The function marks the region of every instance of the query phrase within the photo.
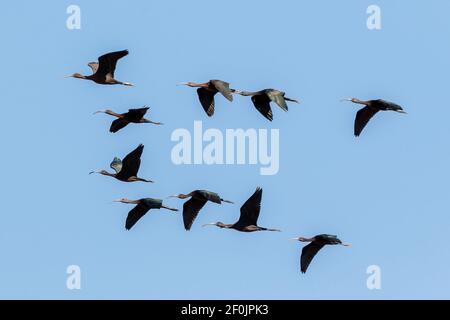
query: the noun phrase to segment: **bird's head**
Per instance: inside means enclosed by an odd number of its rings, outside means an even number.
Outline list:
[[[220,222],[214,222],[202,225],[204,226],[202,227],[211,226],[216,226],[220,228],[226,228],[227,225],[219,221]]]
[[[291,240],[292,240],[303,242],[310,242],[310,239],[303,237],[294,237],[296,238],[291,238]]]
[[[178,85],[176,86],[186,86],[193,87],[195,84],[192,82],[181,82],[176,84]]]
[[[185,199],[189,197],[188,195],[182,194],[174,194],[176,195],[172,195],[167,198],[172,198]]]
[[[347,101],[355,103],[359,100],[356,98],[344,98],[340,100],[341,102],[346,101]]]
[[[84,78],[84,76],[79,73],[75,73],[65,76],[65,78],[71,78],[69,77],[76,78]]]
[[[95,171],[91,171],[89,174],[93,174],[95,173],[105,175],[109,175],[109,171],[108,173],[106,170],[99,170]]]

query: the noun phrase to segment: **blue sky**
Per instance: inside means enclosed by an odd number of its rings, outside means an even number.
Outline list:
[[[450,154],[448,146],[450,109],[447,101],[450,48],[450,2],[435,0],[433,4],[405,1],[226,1],[147,1],[117,2],[103,1],[13,2],[1,4],[0,23],[3,45],[2,58],[2,157],[0,247],[0,298],[77,299],[107,298],[168,299],[385,299],[450,298],[450,253],[448,249]],[[280,128],[280,170],[276,176],[261,176],[256,166],[175,166],[170,159],[172,131],[181,127],[192,130],[195,119],[203,121],[203,128]],[[123,228],[129,205],[111,203],[114,198],[162,197],[199,188],[215,191],[237,204],[220,206],[207,204],[190,232],[184,232],[181,216],[162,210],[149,213],[128,233]],[[232,104],[218,96],[215,117],[207,118],[199,104],[194,89],[174,86],[181,81],[204,81],[216,78],[228,81],[236,88],[250,90],[274,87],[303,102],[292,106],[287,114],[274,107],[274,120],[271,124],[255,111],[248,98],[237,97]],[[259,233],[247,234],[213,228],[200,228],[201,224],[218,220],[230,223],[238,219],[240,205],[252,194],[257,185],[264,188],[260,225],[282,229],[283,233]],[[117,64],[116,78],[134,83],[136,87],[102,86],[86,81],[62,78],[68,73],[90,71],[86,64],[106,52],[128,49],[131,53]],[[140,175],[156,180],[155,184],[127,184],[105,177],[87,175],[93,169],[106,168],[114,156],[123,156],[141,143],[145,144]],[[363,99],[383,98],[401,104],[409,114],[380,113],[371,121],[359,139],[353,137],[353,119],[358,107],[338,100],[351,95]],[[306,275],[299,274],[300,243],[286,240],[296,235],[310,236],[321,233],[336,234],[353,247],[327,247],[317,255]],[[91,113],[106,106],[118,111],[149,104],[149,118],[166,123],[162,126],[132,125],[114,135],[107,132],[112,118]],[[66,7],[74,3],[81,7],[82,30],[66,29]],[[366,289],[366,267],[376,264],[382,269],[382,290]],[[382,30],[368,31],[366,8],[375,3],[382,9]],[[66,289],[66,266],[74,264],[81,266],[81,290]],[[182,200],[170,199],[166,204],[182,208]]]

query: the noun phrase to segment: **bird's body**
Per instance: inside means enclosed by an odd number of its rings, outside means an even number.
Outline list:
[[[179,84],[184,85],[191,87],[198,87],[197,91],[198,97],[203,108],[206,113],[209,117],[213,116],[215,111],[215,95],[220,92],[225,98],[231,102],[234,100],[232,95],[235,91],[234,89],[230,89],[230,85],[226,82],[221,80],[211,80],[204,83],[195,83],[191,82],[181,83]]]
[[[323,234],[314,236],[313,238],[305,238],[303,237],[293,238],[293,240],[297,240],[303,242],[311,242],[303,248],[300,261],[301,272],[305,273],[312,260],[319,250],[323,248],[326,245],[337,245],[350,246],[347,244],[343,244],[341,240],[335,235]]]
[[[157,125],[163,124],[159,122],[154,122],[148,119],[144,118],[144,116],[150,107],[144,107],[140,108],[134,109],[129,109],[128,112],[119,114],[111,110],[101,110],[94,113],[104,113],[118,118],[113,121],[110,127],[110,132],[115,133],[122,129],[130,123],[151,123]]]
[[[225,224],[221,222],[217,222],[208,224],[206,225],[212,225],[216,226],[220,228],[233,229],[237,231],[245,232],[266,231],[279,231],[281,230],[261,227],[257,225],[257,222],[260,212],[262,196],[262,188],[257,188],[253,195],[244,203],[240,210],[240,218],[236,223],[232,224]]]
[[[116,85],[116,84],[128,86],[133,86],[131,83],[119,81],[114,78],[114,74],[116,67],[117,61],[128,54],[128,50],[124,50],[115,52],[108,53],[103,55],[98,58],[98,62],[91,62],[87,65],[92,69],[92,74],[88,76],[85,76],[78,73],[75,73],[67,77],[72,77],[81,79],[90,80],[98,84],[107,85]]]
[[[273,119],[273,113],[270,104],[272,102],[276,103],[283,111],[288,111],[288,107],[286,101],[298,103],[299,101],[285,97],[285,93],[281,91],[274,89],[264,89],[259,91],[254,92],[242,91],[238,91],[234,92],[243,96],[251,96],[251,99],[255,107],[264,117],[270,121],[274,120]]]
[[[187,231],[191,229],[191,227],[199,212],[204,206],[208,201],[210,201],[217,204],[221,204],[223,202],[228,203],[232,203],[231,201],[225,200],[220,197],[217,193],[205,190],[195,190],[187,194],[179,194],[171,197],[176,197],[180,199],[185,199],[190,197],[190,199],[184,203],[183,208],[183,220],[185,228]]]
[[[92,173],[98,173],[106,176],[110,176],[124,182],[134,182],[138,181],[147,182],[154,182],[152,181],[137,177],[141,162],[141,156],[145,145],[140,144],[136,149],[131,152],[122,160],[119,158],[115,157],[113,161],[111,162],[110,167],[115,170],[115,173],[110,173],[105,170],[95,171],[90,172]]]
[[[356,98],[352,98],[350,99],[343,99],[345,100],[353,102],[353,103],[365,105],[365,107],[359,110],[356,115],[354,125],[354,135],[359,136],[367,124],[370,120],[377,112],[382,111],[394,111],[400,113],[406,113],[400,105],[381,99],[364,101]]]
[[[163,201],[161,199],[145,198],[137,200],[130,200],[124,198],[120,199],[114,201],[119,202],[130,204],[136,204],[136,206],[128,213],[125,226],[126,230],[130,230],[150,209],[159,209],[164,208],[173,211],[179,211],[176,209],[170,208],[163,205]]]

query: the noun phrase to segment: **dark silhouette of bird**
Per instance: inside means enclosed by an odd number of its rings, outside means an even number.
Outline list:
[[[230,85],[226,82],[221,80],[211,80],[205,83],[201,83],[185,82],[177,84],[179,85],[185,85],[191,87],[197,87],[197,93],[201,104],[204,110],[209,117],[213,116],[215,109],[215,102],[214,97],[219,91],[225,98],[231,102],[234,100],[232,94],[237,90],[230,89]]]
[[[105,170],[95,171],[90,172],[90,174],[95,173],[116,178],[118,180],[125,182],[134,182],[138,181],[147,182],[154,182],[152,181],[137,177],[141,162],[141,156],[145,145],[140,144],[137,148],[128,154],[122,161],[119,157],[115,157],[109,166],[116,172],[114,173],[110,173]]]
[[[326,245],[337,245],[350,246],[350,244],[344,244],[336,235],[320,234],[322,235],[317,235],[312,238],[306,238],[302,237],[292,238],[292,240],[303,242],[311,242],[303,248],[300,261],[301,271],[303,273],[305,273],[312,260],[319,250],[323,248]]]
[[[277,229],[272,229],[261,227],[257,225],[257,221],[260,213],[261,205],[262,193],[262,189],[258,187],[254,193],[244,204],[240,209],[240,218],[236,223],[232,224],[225,224],[221,222],[217,222],[206,224],[203,226],[212,225],[222,228],[232,229],[243,232],[268,231],[282,231]]]
[[[274,120],[272,110],[270,104],[272,102],[276,103],[283,111],[288,111],[288,107],[286,101],[294,102],[295,103],[300,103],[296,100],[285,97],[285,92],[273,89],[265,89],[258,91],[254,92],[242,91],[237,91],[234,93],[244,96],[251,96],[251,99],[255,107],[264,117],[270,121]]]
[[[183,208],[183,220],[185,228],[187,231],[191,229],[191,227],[199,212],[204,206],[208,201],[218,204],[225,203],[229,203],[233,204],[233,202],[226,200],[222,199],[217,193],[205,190],[195,190],[187,194],[179,194],[169,197],[173,197],[181,199],[185,199],[190,197],[190,199],[184,203]]]
[[[400,113],[406,114],[402,107],[394,103],[386,101],[381,99],[364,101],[360,100],[356,98],[347,98],[342,101],[349,101],[354,103],[359,104],[365,105],[365,107],[359,110],[356,115],[354,126],[354,135],[359,136],[364,128],[372,117],[379,111],[394,111]]]
[[[150,209],[161,209],[161,208],[173,211],[178,211],[178,209],[167,207],[163,205],[163,200],[159,199],[145,198],[137,200],[130,200],[125,198],[114,200],[114,202],[119,202],[129,204],[137,204],[134,208],[130,210],[127,217],[125,226],[126,230],[130,230]]]
[[[98,62],[91,62],[87,65],[92,69],[93,74],[88,76],[81,75],[80,73],[75,73],[66,77],[71,77],[93,81],[98,84],[109,85],[114,85],[116,84],[128,86],[133,86],[133,84],[126,82],[122,82],[114,79],[114,74],[116,67],[117,61],[128,54],[128,50],[124,50],[122,51],[113,52],[102,55],[98,58]]]
[[[110,132],[115,133],[125,127],[130,123],[149,123],[157,125],[163,125],[159,122],[154,122],[148,119],[144,118],[144,116],[150,107],[143,107],[141,108],[133,109],[129,109],[129,112],[119,114],[109,109],[96,111],[94,114],[100,113],[104,113],[119,118],[112,122],[110,128]]]

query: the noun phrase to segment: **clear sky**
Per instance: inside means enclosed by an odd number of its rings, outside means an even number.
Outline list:
[[[0,247],[0,298],[33,298],[88,299],[92,298],[207,299],[337,299],[450,298],[449,202],[449,167],[450,105],[448,100],[450,60],[450,3],[444,0],[431,2],[391,1],[267,1],[75,1],[10,1],[1,4],[0,27],[2,37],[1,124],[2,156]],[[202,120],[204,129],[265,128],[280,129],[280,170],[275,176],[261,176],[257,165],[174,165],[171,160],[171,133],[177,128],[193,129],[194,120]],[[205,81],[216,78],[226,80],[238,89],[255,90],[271,87],[285,91],[289,97],[300,99],[301,105],[291,105],[288,114],[274,106],[274,121],[270,124],[252,106],[249,98],[236,97],[232,104],[217,96],[215,117],[208,118],[200,106],[194,89],[175,86],[180,81]],[[132,207],[111,202],[116,198],[163,197],[200,188],[215,191],[236,205],[206,204],[190,232],[184,231],[181,216],[168,211],[151,211],[129,233],[123,228],[126,215]],[[230,224],[238,219],[240,206],[259,185],[264,189],[259,225],[283,229],[283,233],[243,233],[215,228],[200,228],[203,223],[220,220]],[[136,87],[102,86],[86,81],[62,78],[72,72],[90,73],[86,64],[106,52],[127,49],[131,52],[117,64],[116,78],[134,83]],[[145,144],[140,176],[156,180],[156,184],[128,184],[87,172],[107,167],[114,156],[122,157],[141,143]],[[358,106],[338,101],[351,95],[363,99],[383,98],[401,104],[409,115],[387,112],[376,115],[357,140],[353,135],[353,122]],[[299,256],[302,244],[287,239],[298,235],[311,236],[322,233],[336,234],[353,247],[327,247],[318,254],[305,275],[299,273]],[[118,111],[149,104],[149,117],[165,126],[131,125],[114,135],[108,132],[112,117],[91,113],[106,106]],[[373,3],[381,6],[382,30],[371,31],[366,28],[367,7]],[[81,7],[81,30],[66,29],[66,8],[72,3]],[[66,267],[75,264],[81,267],[81,290],[66,289]],[[366,267],[377,264],[381,269],[381,290],[366,289]],[[182,200],[168,199],[165,204],[182,209]]]

